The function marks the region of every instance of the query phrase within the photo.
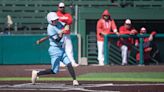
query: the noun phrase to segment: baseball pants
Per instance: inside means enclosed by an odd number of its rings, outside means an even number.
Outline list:
[[[64,50],[64,48],[54,47],[56,46],[50,46],[49,51],[48,49],[49,53],[49,54],[51,58],[51,69],[52,69],[54,73],[58,73],[59,72],[60,62],[60,61],[66,65],[67,66],[70,62],[70,61],[66,54]]]
[[[122,45],[121,48],[121,53],[122,61],[122,65],[124,65],[128,63],[128,56],[130,52],[128,52],[128,47],[126,45]]]
[[[104,65],[104,49],[103,45],[104,47],[104,42],[102,41],[97,41],[98,53],[98,58],[97,58],[99,62],[99,65]]]

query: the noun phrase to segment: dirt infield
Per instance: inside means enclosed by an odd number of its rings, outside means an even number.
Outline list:
[[[65,81],[61,82],[57,81],[40,81],[36,84],[38,85],[33,85],[28,81],[0,81],[0,92],[53,92],[51,91],[56,92],[164,92],[164,83],[153,83],[133,82],[129,82],[109,81],[80,81],[80,86],[75,87],[71,85],[72,83],[72,81]],[[156,66],[80,66],[76,68],[75,68],[77,75],[86,74],[86,73],[107,72],[153,72],[164,72],[164,67],[163,65],[160,65]],[[31,71],[34,69],[40,70],[49,68],[51,66],[47,65],[1,65],[0,68],[0,77],[30,77],[31,75]],[[58,74],[54,76],[57,77],[64,77],[68,76],[69,78],[69,75],[66,69],[67,68],[61,68],[61,72]],[[48,75],[51,76],[53,75]]]
[[[116,82],[118,83],[106,81],[93,82],[87,81],[89,82],[80,81],[81,85],[79,86],[73,86],[71,85],[71,81],[59,82],[51,81],[53,82],[40,82],[35,85],[32,85],[31,83],[23,81],[16,81],[18,82],[6,83],[5,84],[5,85],[0,84],[0,92],[53,92],[51,91],[56,92],[164,92],[164,84],[160,83],[137,83],[133,82],[129,83],[125,82]]]
[[[141,66],[108,66],[110,65],[102,66],[97,66],[92,65],[88,66],[80,66],[76,68],[75,69],[77,75],[79,75],[89,73],[105,72],[109,73],[112,72],[164,72],[164,65],[157,65]],[[50,68],[50,65],[1,65],[0,68],[0,77],[29,77],[31,76],[31,72],[33,69],[40,70],[46,69]],[[58,77],[65,77],[69,76],[67,69],[62,67],[60,70],[62,72],[60,72],[54,76]]]

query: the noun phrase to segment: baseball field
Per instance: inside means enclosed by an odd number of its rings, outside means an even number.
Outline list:
[[[1,65],[0,68],[0,92],[53,92],[105,92],[163,92],[164,90],[164,66],[162,65],[137,66],[116,66],[118,65],[112,66],[108,65],[104,66],[88,65],[90,66],[80,66],[75,68],[76,74],[80,84],[79,86],[72,86],[72,83],[71,78],[67,70],[67,68],[63,67],[61,67],[60,71],[62,71],[55,75],[41,76],[38,80],[36,85],[32,85],[30,81],[31,77],[31,71],[34,69],[38,70],[42,70],[46,69],[50,67],[50,65]]]

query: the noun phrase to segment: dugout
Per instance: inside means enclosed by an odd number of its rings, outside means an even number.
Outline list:
[[[132,6],[119,7],[113,6],[105,7],[79,7],[79,28],[78,30],[82,36],[82,47],[83,45],[82,50],[83,48],[82,56],[88,58],[89,63],[97,63],[97,52],[96,36],[96,26],[97,20],[101,17],[101,13],[107,8],[109,11],[113,19],[115,19],[116,23],[116,24],[119,28],[123,23],[125,19],[130,18],[132,21],[133,25],[136,29],[140,29],[143,25],[144,26],[148,29],[148,33],[149,33],[154,30],[155,30],[159,33],[163,33],[164,27],[163,28],[164,21],[163,23],[164,17],[163,13],[164,14],[163,10],[164,10],[162,1],[149,0],[147,1],[141,0],[139,1],[135,1]],[[158,39],[158,37],[156,40],[160,47],[163,45],[162,38]],[[133,60],[130,62],[136,62],[133,54],[131,58]],[[121,59],[120,56],[119,56],[117,61],[119,61],[120,63]],[[164,49],[160,48],[160,52],[161,51]],[[150,3],[150,2],[154,2],[155,3]],[[160,5],[159,1],[160,2],[162,3]],[[162,54],[161,56],[164,54],[162,53],[160,54]],[[119,50],[118,52],[115,53],[119,53]],[[113,47],[114,48],[117,46]],[[140,1],[140,5],[139,3]],[[117,64],[119,64],[118,62]],[[144,2],[141,2],[142,1]]]

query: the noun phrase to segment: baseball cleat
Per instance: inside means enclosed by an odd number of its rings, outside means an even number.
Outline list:
[[[104,64],[105,66],[104,61],[99,61],[99,66],[104,66]]]
[[[74,67],[78,67],[80,65],[76,63],[72,63],[73,68]]]
[[[122,67],[123,66],[129,65],[126,63],[122,63]]]
[[[102,63],[99,63],[99,66],[104,66],[106,64]]]
[[[31,81],[34,86],[35,84],[37,79],[38,79],[37,75],[38,71],[34,70],[32,72],[32,76]]]
[[[79,84],[77,80],[73,80],[73,86],[78,86]]]

